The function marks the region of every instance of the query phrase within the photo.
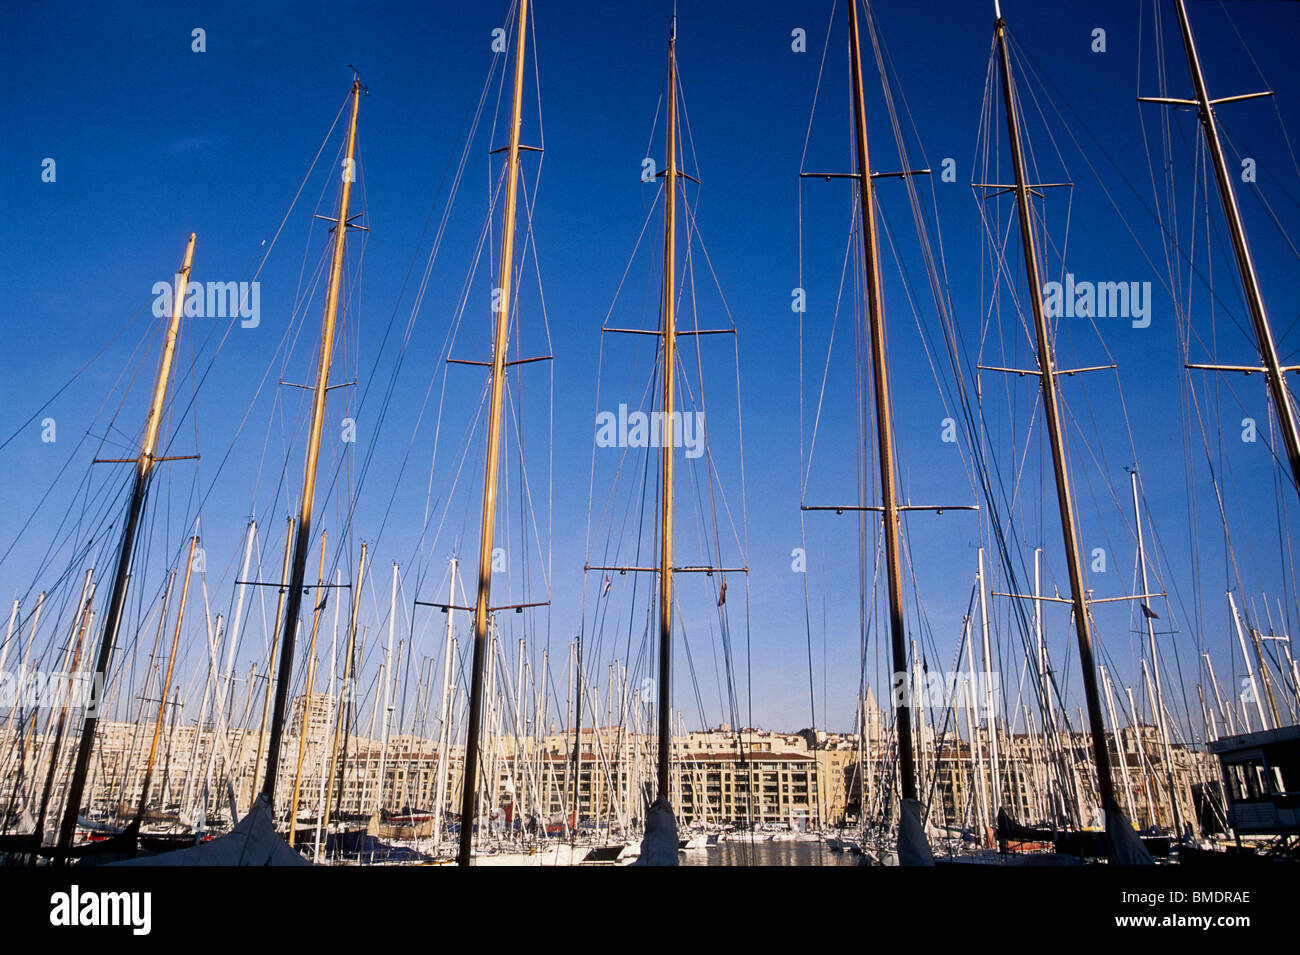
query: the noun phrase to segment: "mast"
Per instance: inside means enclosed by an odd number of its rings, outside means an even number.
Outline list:
[[[459,558],[454,557],[450,560],[447,616],[441,689],[438,745],[434,809],[434,827],[435,851],[440,851],[443,837],[443,815],[447,794],[448,773],[450,760],[447,751],[449,743],[449,725],[452,685],[452,666],[456,656],[456,639],[454,635],[453,622],[455,595],[455,583]]]
[[[1063,542],[1069,575],[1073,612],[1098,781],[1098,790],[1104,812],[1117,811],[1095,664],[1091,628],[1061,421],[1055,363],[1046,317],[1029,200],[1030,190],[1020,136],[1017,102],[1011,76],[1004,21],[999,12],[995,24],[1010,145],[1015,175],[1015,191],[1026,272],[1034,321],[1040,382],[1053,462]]]
[[[393,679],[393,645],[397,607],[396,602],[399,583],[399,565],[394,561],[390,599],[388,636],[383,667],[383,700],[384,714],[382,746],[379,767],[375,809],[377,813],[382,813],[383,790],[387,763],[391,717],[394,708],[391,702]]]
[[[89,626],[95,586],[93,582],[93,568],[87,570],[78,607],[77,615],[74,619],[73,633],[69,635],[69,647],[64,654],[65,672],[75,675],[79,667],[85,636]],[[43,789],[34,831],[39,835],[43,834],[45,818],[55,779],[68,708],[70,694],[64,691],[58,722],[49,757],[48,769]]]
[[[477,780],[483,701],[484,672],[487,654],[488,619],[502,422],[502,410],[513,274],[513,254],[518,178],[525,51],[526,47],[528,0],[519,0],[510,138],[506,161],[506,196],[495,329],[492,355],[487,450],[483,492],[478,583],[474,617],[474,643],[465,756],[462,781],[462,798],[458,864],[466,867],[471,862],[473,827],[477,812]]]
[[[303,582],[311,543],[313,506],[329,376],[332,363],[336,314],[341,290],[345,240],[348,227],[348,207],[355,166],[355,145],[361,84],[355,78],[352,87],[352,106],[338,215],[334,228],[333,254],[327,288],[318,368],[313,393],[313,409],[304,470],[303,485],[293,547],[293,555],[281,636],[280,657],[267,758],[267,767],[262,793],[273,804],[281,753],[281,745],[293,668],[293,651],[297,635],[299,614],[304,593]]]
[[[1001,781],[998,732],[996,716],[995,695],[993,685],[993,663],[990,645],[989,623],[987,605],[987,584],[984,571],[984,551],[982,547],[978,551],[978,578],[981,627],[981,639],[984,668],[983,706],[988,724],[991,779],[990,801],[989,806],[990,815],[995,821],[1001,806]]]
[[[280,643],[279,628],[283,619],[282,614],[291,561],[294,536],[294,518],[290,516],[287,520],[287,529],[280,582],[277,594],[277,603],[269,658],[262,704],[262,710],[255,758],[249,783],[250,792],[257,782],[266,740],[267,720],[271,703],[272,675],[276,668],[277,651]]]
[[[15,598],[13,602],[12,608],[7,631],[3,644],[0,644],[0,672],[4,672],[4,667],[10,648],[16,623],[19,616],[20,602],[19,598]]]
[[[670,785],[671,755],[671,671],[673,570],[672,566],[674,463],[672,421],[675,393],[676,329],[675,287],[676,259],[676,188],[678,175],[677,158],[677,72],[675,56],[675,17],[669,39],[667,127],[665,189],[665,236],[662,370],[663,374],[662,406],[664,431],[661,450],[662,482],[661,492],[658,709],[657,796],[671,802]]]
[[[191,537],[188,557],[179,600],[178,614],[164,677],[160,687],[159,704],[151,746],[142,783],[140,799],[135,818],[137,824],[141,821],[146,809],[159,745],[161,738],[167,704],[167,692],[170,687],[176,660],[176,654],[185,613],[191,575],[195,553],[199,543],[199,538],[196,534]]]
[[[1213,108],[1215,102],[1209,97],[1183,0],[1174,0],[1186,56],[1196,91],[1196,101],[1171,101],[1197,107],[1231,239],[1243,289],[1273,406],[1277,414],[1295,488],[1300,494],[1300,429],[1297,424],[1297,418],[1271,329],[1232,183],[1223,153]],[[1146,101],[1167,102],[1171,100],[1150,98]],[[1229,97],[1233,100],[1252,97]]]
[[[331,811],[331,800],[337,775],[336,807],[342,813],[345,793],[347,749],[354,713],[357,646],[356,637],[359,607],[364,586],[367,565],[368,543],[362,541],[356,581],[352,593],[349,625],[344,657],[344,672],[334,716],[334,730],[327,779],[326,797],[320,825],[327,833]],[[362,641],[366,632],[363,627]]]
[[[306,743],[311,730],[311,718],[313,711],[314,682],[317,663],[316,647],[320,620],[325,598],[323,591],[325,582],[324,569],[327,534],[322,531],[320,547],[316,604],[314,609],[307,658],[308,667],[307,671],[303,710],[297,750],[297,759],[289,808],[287,843],[291,848],[295,846],[297,831],[297,820],[302,773]]]
[[[1153,713],[1160,736],[1167,784],[1171,800],[1176,838],[1181,839],[1183,831],[1181,811],[1176,787],[1168,727],[1165,717],[1165,709],[1153,618],[1143,602],[1141,608],[1147,631],[1154,695],[1152,703]],[[1149,594],[1141,513],[1139,507],[1137,470],[1130,472],[1137,541],[1141,594]]]
[[[885,545],[885,555],[889,592],[890,631],[894,674],[908,674],[907,650],[903,612],[903,589],[901,562],[900,520],[889,386],[874,197],[869,159],[856,0],[848,2],[852,79],[853,84],[863,253],[865,257],[869,339],[870,343]],[[912,715],[910,694],[902,694],[895,706],[902,799],[916,800],[918,795],[913,744]]]
[[[1227,595],[1232,617],[1239,640],[1240,648],[1245,665],[1252,698],[1254,702],[1259,717],[1261,730],[1269,728],[1268,722],[1265,716],[1262,700],[1255,678],[1255,673],[1250,654],[1248,652],[1239,614],[1230,590]],[[1243,717],[1247,722],[1246,731],[1250,733],[1249,720],[1243,701]]]
[[[1109,713],[1113,737],[1115,742],[1117,758],[1120,764],[1121,773],[1127,809],[1131,816],[1135,814],[1131,784],[1128,771],[1128,764],[1122,732],[1116,713],[1113,696],[1113,687],[1104,665],[1099,668],[1106,698],[1106,703]]]
[[[1225,732],[1230,735],[1235,733],[1235,719],[1233,710],[1225,706],[1224,700],[1221,691],[1213,666],[1208,653],[1203,653],[1202,656],[1209,674],[1219,713],[1225,728]]]
[[[140,452],[135,462],[135,476],[125,524],[123,529],[114,579],[98,655],[91,676],[100,675],[106,681],[110,661],[124,613],[136,537],[154,467],[159,459],[155,456],[182,312],[192,264],[196,235],[191,232],[180,270],[176,277],[171,315]],[[92,709],[87,709],[69,787],[58,843],[57,862],[64,862],[71,847],[95,739],[99,715]]]
[[[581,745],[582,690],[582,649],[581,634],[578,634],[576,648],[576,718],[574,732],[574,741],[572,765],[571,771],[573,776],[572,799],[574,823],[570,834],[572,844],[575,846],[581,819],[580,791]]]

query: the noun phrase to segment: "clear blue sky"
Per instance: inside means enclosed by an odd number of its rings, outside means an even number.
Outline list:
[[[4,48],[10,95],[0,203],[0,311],[4,316],[3,434],[0,545],[7,550],[38,503],[38,516],[0,564],[3,592],[31,602],[69,562],[67,514],[96,449],[93,440],[122,400],[121,369],[139,369],[107,449],[125,456],[142,419],[157,349],[157,326],[147,327],[152,285],[173,275],[189,232],[197,232],[196,281],[249,279],[347,92],[355,63],[371,94],[361,102],[361,207],[370,230],[349,258],[348,312],[339,380],[378,373],[373,402],[393,369],[394,342],[379,346],[392,315],[400,337],[413,299],[402,283],[413,260],[418,278],[429,246],[420,239],[440,182],[463,148],[464,122],[483,85],[506,4],[22,4],[7,12]],[[679,60],[698,169],[698,226],[738,329],[748,491],[753,722],[790,729],[810,723],[803,579],[789,568],[800,539],[800,358],[790,290],[799,284],[798,173],[831,5],[724,2],[679,4]],[[638,180],[663,86],[669,4],[541,3],[534,7],[542,123],[530,63],[524,141],[546,143],[533,224],[555,362],[554,460],[552,653],[558,657],[580,621],[593,410],[640,396],[596,387],[600,329],[654,194]],[[1198,459],[1198,514],[1189,520],[1178,390],[1181,360],[1157,228],[1119,173],[1153,204],[1135,95],[1153,60],[1150,3],[1003,3],[1014,36],[1058,88],[1080,143],[1100,142],[1120,171],[1093,149],[1091,159],[1159,272],[1152,269],[1044,99],[1066,168],[1055,160],[1042,123],[1030,123],[1044,176],[1075,181],[1066,269],[1082,279],[1154,282],[1152,325],[1102,324],[1101,338],[1076,325],[1061,336],[1062,365],[1115,363],[1169,577],[1188,602],[1199,592],[1203,621],[1177,615],[1185,646],[1201,628],[1226,686],[1240,666],[1226,629],[1224,562],[1209,483]],[[277,574],[287,504],[278,486],[288,436],[301,428],[307,405],[294,392],[270,401],[301,270],[310,278],[327,238],[311,212],[331,213],[336,189],[317,169],[262,275],[261,326],[234,330],[214,360],[214,322],[186,323],[177,372],[185,406],[193,392],[192,345],[204,383],[189,417],[169,421],[172,454],[203,453],[202,464],[169,463],[154,490],[145,607],[194,518],[193,488],[213,489],[202,511],[213,609],[227,610],[248,515],[261,521],[263,574]],[[992,26],[992,3],[946,0],[928,4],[882,4],[877,17],[928,163],[955,159],[956,183],[934,183],[956,318],[974,348],[992,286],[971,188]],[[437,389],[400,482],[395,466],[412,438],[487,207],[486,138],[475,147],[381,434],[363,413],[358,422],[361,453],[375,441],[376,463],[359,498],[354,538],[373,540],[397,489],[374,560],[376,604],[362,613],[374,630],[386,614],[390,562],[410,568],[425,507]],[[1222,108],[1225,125],[1260,163],[1258,190],[1288,227],[1295,226],[1300,183],[1276,118],[1294,125],[1300,80],[1293,61],[1300,11],[1286,3],[1230,4],[1233,20],[1278,99]],[[1133,563],[1125,466],[1134,463],[1112,375],[1064,385],[1095,448],[1076,443],[1083,543],[1108,549],[1109,573],[1090,577],[1100,597],[1128,593]],[[968,503],[972,496],[956,447],[938,440],[944,409],[894,267],[885,259],[903,493],[917,503]],[[850,518],[807,519],[818,724],[848,730],[858,678],[857,559]],[[976,517],[908,517],[920,594],[939,669],[949,667],[975,571]],[[809,303],[804,399],[814,401],[849,223],[849,185],[806,184],[802,251]],[[1250,595],[1281,597],[1273,466],[1262,446],[1226,440],[1231,515]],[[833,363],[839,405],[824,422],[806,503],[855,492],[849,326],[842,326]],[[1284,361],[1295,363],[1300,292],[1295,259],[1252,194],[1244,203]],[[806,170],[850,170],[843,4],[838,6]],[[1191,4],[1213,94],[1256,91],[1261,81],[1217,4]],[[454,537],[471,565],[477,549],[473,508],[461,503],[435,553],[425,554],[421,599],[431,599]],[[1128,607],[1099,616],[1102,638],[1125,683],[1135,680],[1138,647]],[[1020,542],[1047,547],[1047,590],[1066,588],[1051,505],[1021,516]],[[870,56],[867,79],[874,166],[891,170],[897,162]],[[991,412],[1029,421],[1034,388],[985,377]],[[487,352],[487,304],[472,297],[456,354],[480,359]],[[285,377],[307,381],[320,311],[316,295]],[[433,485],[440,486],[465,427],[453,395]],[[1061,673],[1077,671],[1063,617],[1049,610],[1050,643]],[[1252,345],[1221,317],[1218,360],[1249,364]],[[705,351],[719,362],[710,398],[735,403],[731,349]],[[1260,378],[1230,380],[1247,413],[1268,420]],[[737,505],[733,438],[720,427],[714,450]],[[705,659],[711,597],[683,611]],[[728,600],[745,689],[741,583],[731,581]],[[1219,292],[1242,319],[1224,247],[1214,246]],[[1178,45],[1169,43],[1171,95],[1191,94]],[[326,493],[318,526],[339,535],[338,493]],[[719,718],[711,668],[699,675],[710,721]],[[455,371],[450,381],[477,400],[478,371]],[[240,645],[240,673],[259,655],[260,631]],[[715,298],[701,297],[700,326],[723,322]],[[1234,435],[1242,415],[1228,398],[1217,426]],[[297,497],[302,442],[288,460],[288,494]],[[922,265],[913,257],[907,268],[928,316]],[[885,211],[901,236],[910,222],[896,197]],[[524,322],[538,316],[535,278],[524,289]],[[605,376],[621,374],[611,350],[636,346],[607,338]],[[1191,114],[1178,114],[1179,144],[1196,142]],[[1009,654],[1017,642],[1001,609],[998,642]],[[43,417],[57,420],[58,442],[40,442]],[[465,477],[477,495],[479,451],[473,449]],[[52,538],[65,548],[46,568],[38,565]],[[56,391],[102,349],[90,368],[47,406]],[[1106,53],[1089,50],[1096,27],[1107,30]],[[807,30],[807,53],[791,51],[794,29]],[[193,28],[206,30],[206,53],[191,51]],[[692,697],[677,696],[689,724],[698,722]],[[1195,681],[1195,652],[1182,652],[1189,688]],[[521,348],[547,347],[534,323]],[[46,157],[57,162],[56,182],[41,181]],[[649,152],[662,157],[662,113]],[[1205,557],[1198,579],[1189,566],[1193,548]],[[636,314],[645,285],[625,291]],[[341,126],[321,160],[335,162]],[[1027,474],[1042,475],[1035,441]],[[530,191],[537,160],[525,157]]]

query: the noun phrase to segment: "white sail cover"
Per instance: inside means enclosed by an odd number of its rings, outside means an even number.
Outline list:
[[[912,799],[902,799],[898,836],[898,858],[900,866],[934,866],[934,860],[921,819],[921,807],[919,801]]]
[[[308,861],[284,841],[274,829],[269,799],[261,794],[250,811],[230,833],[192,847],[124,861],[113,865],[160,866],[288,866],[311,865]]]
[[[640,856],[634,865],[647,866],[677,866],[679,841],[675,817],[670,805],[664,796],[658,796],[648,809],[645,828],[645,834],[642,841]]]
[[[1106,838],[1108,862],[1113,865],[1154,865],[1153,860],[1140,838],[1122,812],[1116,807],[1106,813]]]

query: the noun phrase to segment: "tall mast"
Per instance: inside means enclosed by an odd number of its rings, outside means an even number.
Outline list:
[[[1106,703],[1109,713],[1112,732],[1116,747],[1117,758],[1120,764],[1121,773],[1127,809],[1131,817],[1135,814],[1132,791],[1128,770],[1128,764],[1122,732],[1116,713],[1113,697],[1113,687],[1105,667],[1101,665],[1100,672],[1106,698]]]
[[[95,587],[92,582],[93,572],[92,568],[87,570],[77,616],[74,620],[73,634],[69,636],[69,648],[64,655],[66,673],[75,674],[78,670],[86,634],[89,627]],[[50,752],[47,773],[37,814],[35,832],[39,835],[43,833],[47,810],[56,774],[69,703],[65,693]],[[71,640],[75,633],[75,643]]]
[[[1155,630],[1152,616],[1143,603],[1141,608],[1147,631],[1152,675],[1154,686],[1153,715],[1160,735],[1166,779],[1171,801],[1176,839],[1181,839],[1183,831],[1182,819],[1175,779],[1168,726],[1166,720]],[[1141,513],[1139,507],[1138,480],[1136,468],[1130,474],[1135,523],[1136,527],[1141,594],[1149,594]]]
[[[890,632],[894,673],[907,675],[908,671],[901,566],[900,511],[896,481],[891,403],[889,386],[874,197],[869,159],[856,0],[849,0],[848,6],[862,236],[866,273],[868,335],[870,344],[885,543],[885,555],[889,592]],[[918,794],[913,747],[912,715],[910,694],[901,694],[895,707],[902,798],[916,800]]]
[[[440,705],[439,730],[434,809],[434,829],[435,851],[440,851],[443,837],[443,813],[447,795],[447,783],[449,760],[447,749],[450,741],[449,722],[451,710],[452,674],[453,662],[456,658],[456,640],[453,627],[454,622],[455,586],[459,558],[453,557],[450,562],[449,573],[448,600]]]
[[[383,706],[384,710],[383,737],[379,769],[375,810],[381,813],[389,743],[389,732],[393,708],[392,701],[392,691],[395,684],[393,677],[393,642],[395,629],[397,608],[397,596],[399,584],[399,565],[394,561],[390,601],[388,637],[383,668]]]
[[[1001,780],[998,731],[996,716],[995,695],[993,684],[993,662],[991,653],[987,599],[988,588],[984,570],[984,551],[982,547],[978,551],[978,578],[981,625],[981,639],[983,662],[983,706],[988,726],[991,782],[989,809],[991,817],[996,820],[1001,804]]]
[[[158,749],[161,738],[167,704],[167,693],[171,684],[179,641],[183,623],[195,553],[199,543],[199,538],[196,533],[191,539],[179,602],[178,614],[165,672],[159,692],[159,708],[155,723],[154,733],[144,775],[139,803],[135,817],[137,823],[142,820],[147,804]]]
[[[135,464],[135,476],[102,637],[92,676],[99,675],[106,681],[110,659],[115,645],[124,612],[136,537],[154,467],[158,460],[155,455],[186,291],[190,275],[196,237],[192,232],[189,238],[181,268],[176,277],[171,315],[140,452]],[[98,717],[96,711],[88,708],[84,719],[59,837],[57,859],[64,862],[71,847],[95,739]]]
[[[1240,617],[1231,590],[1227,595],[1234,625],[1238,635],[1241,652],[1246,668],[1250,691],[1250,695],[1254,702],[1260,722],[1260,730],[1269,728],[1264,712],[1262,698],[1255,679],[1255,673],[1250,654],[1248,652]],[[1247,723],[1246,732],[1250,732],[1248,715],[1245,709],[1245,703],[1243,699],[1243,717]]]
[[[1063,542],[1070,580],[1071,599],[1098,780],[1098,789],[1104,811],[1119,810],[1115,798],[1094,657],[1092,636],[1060,415],[1058,385],[1050,336],[1045,314],[1037,251],[1035,246],[1026,167],[1021,145],[1016,96],[1012,82],[1005,31],[1005,22],[999,13],[995,23],[1010,147],[1015,175],[1015,191],[1026,272],[1035,327],[1038,365],[1047,427],[1053,461]]]
[[[528,0],[519,0],[510,138],[506,161],[506,202],[500,262],[499,295],[494,297],[497,307],[491,369],[490,408],[481,523],[478,585],[474,617],[474,643],[466,743],[462,782],[462,800],[458,863],[466,867],[471,861],[473,827],[477,814],[477,783],[484,675],[487,652],[488,619],[502,422],[502,410],[512,291],[515,220],[517,194]]]
[[[672,423],[675,384],[676,336],[675,291],[676,247],[677,113],[675,43],[675,18],[669,39],[668,90],[665,195],[665,231],[662,371],[663,375],[662,407],[663,415],[660,553],[659,648],[657,796],[670,801],[671,741],[671,674],[673,573],[672,560],[673,526],[673,473],[674,457]]]
[[[331,811],[331,797],[335,795],[335,779],[337,778],[336,804],[339,811],[343,811],[344,785],[346,777],[347,736],[351,729],[355,696],[355,673],[357,620],[367,565],[368,544],[362,541],[356,580],[353,590],[344,659],[344,672],[334,716],[334,730],[328,766],[326,796],[320,824],[327,834]],[[340,767],[340,744],[342,740],[343,747]]]
[[[327,288],[318,368],[313,393],[313,408],[293,554],[284,618],[281,630],[281,649],[267,759],[267,767],[262,793],[273,803],[281,753],[281,746],[293,668],[293,652],[297,634],[299,614],[304,593],[303,581],[312,538],[312,519],[318,463],[333,350],[336,313],[341,290],[345,240],[348,227],[348,207],[355,166],[355,144],[361,84],[355,78],[351,89],[353,98],[338,215],[334,228],[333,256]]]
[[[1297,424],[1297,418],[1271,329],[1232,183],[1224,158],[1213,108],[1214,102],[1209,98],[1183,0],[1174,0],[1186,55],[1196,92],[1196,101],[1172,101],[1197,106],[1232,243],[1244,294],[1249,311],[1272,402],[1278,418],[1295,488],[1300,494],[1300,429]],[[1154,99],[1157,103],[1171,101]]]
[[[576,686],[576,714],[574,728],[574,741],[571,771],[573,778],[572,792],[573,822],[571,838],[575,846],[581,819],[580,790],[581,764],[582,687],[582,649],[581,632],[577,635],[575,676]]]
[[[327,534],[322,531],[319,552],[318,582],[307,656],[307,672],[303,700],[304,700],[297,752],[297,758],[289,807],[287,843],[291,848],[295,846],[302,770],[307,740],[311,730],[311,719],[314,709],[313,702],[316,665],[316,649],[321,614],[324,607],[324,570]]]
[[[263,695],[263,702],[256,753],[249,784],[250,792],[257,782],[266,740],[267,720],[270,707],[273,680],[272,675],[276,668],[277,651],[280,643],[279,628],[283,619],[282,613],[292,554],[294,521],[290,516],[287,520],[287,529],[280,581],[277,596],[277,604],[274,619],[275,623],[266,675],[266,684]]]

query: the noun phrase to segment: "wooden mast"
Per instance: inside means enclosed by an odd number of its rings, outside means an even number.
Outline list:
[[[353,592],[344,658],[344,670],[339,697],[335,711],[335,722],[328,771],[326,775],[326,788],[324,805],[319,825],[324,832],[327,841],[332,797],[336,798],[337,807],[341,813],[344,794],[344,783],[346,775],[346,734],[350,728],[355,697],[356,637],[359,607],[367,566],[368,544],[362,541],[356,581]],[[338,781],[336,797],[334,783],[336,772]],[[342,740],[343,747],[340,767],[340,744]]]
[[[674,402],[676,346],[675,283],[676,182],[678,177],[677,158],[677,109],[674,17],[669,44],[667,127],[667,167],[665,177],[665,231],[662,371],[663,375],[662,404],[663,433],[661,450],[662,482],[661,493],[659,634],[657,796],[670,802],[671,743],[671,678],[673,573],[672,560],[673,528],[673,471],[674,457],[672,419]]]
[[[159,704],[152,741],[142,785],[140,798],[135,818],[137,825],[142,819],[146,808],[165,717],[167,702],[167,692],[170,687],[175,664],[180,635],[182,629],[195,553],[199,543],[199,538],[196,534],[191,537],[186,567],[179,599],[178,615],[169,652],[166,670],[160,687]]]
[[[856,0],[849,0],[848,7],[854,102],[863,253],[865,261],[868,330],[872,371],[888,585],[892,658],[894,675],[908,676],[906,631],[903,615],[900,521],[884,323],[877,235],[875,219],[875,200],[869,160]],[[904,692],[895,705],[901,794],[903,799],[916,799],[918,794],[913,746],[912,714],[910,694]]]
[[[291,848],[295,846],[302,773],[306,743],[311,730],[311,716],[313,712],[313,698],[316,667],[316,649],[321,613],[324,607],[324,573],[327,533],[322,531],[320,547],[317,592],[307,656],[308,665],[294,779],[289,809],[287,843]]]
[[[107,672],[124,613],[136,537],[152,474],[157,461],[156,452],[164,407],[191,268],[196,238],[193,232],[189,237],[181,268],[177,275],[173,290],[172,311],[139,456],[136,460],[134,483],[121,540],[116,569],[100,646],[91,678],[98,676],[107,681]],[[72,773],[58,843],[56,861],[64,862],[71,847],[95,739],[99,714],[92,708],[88,708],[83,723],[82,732]]]
[[[92,582],[93,568],[87,571],[78,616],[74,621],[75,644],[64,654],[67,674],[76,674],[79,666],[86,633],[89,628],[95,587]],[[44,831],[44,823],[56,775],[69,704],[68,695],[65,691],[50,753],[47,773],[36,819],[35,831],[39,837]]]
[[[1280,362],[1233,187],[1221,146],[1212,101],[1209,97],[1183,0],[1174,0],[1187,60],[1196,91],[1196,101],[1150,99],[1145,101],[1180,103],[1197,107],[1232,243],[1246,303],[1251,315],[1252,323],[1272,402],[1278,418],[1295,488],[1300,494],[1300,428],[1285,377],[1285,369]],[[1245,96],[1228,99],[1252,98]]]
[[[447,624],[445,636],[436,773],[434,811],[434,826],[435,852],[440,852],[442,843],[444,806],[447,800],[448,776],[450,760],[447,750],[450,742],[449,719],[450,720],[453,664],[456,658],[456,640],[453,626],[454,622],[455,584],[459,559],[451,557],[448,578],[448,589]]]
[[[472,857],[473,828],[477,813],[477,782],[484,674],[487,652],[488,619],[501,437],[505,371],[512,293],[514,236],[517,195],[528,0],[519,0],[510,138],[506,154],[506,201],[500,263],[500,278],[494,301],[497,310],[492,355],[487,449],[482,506],[478,584],[474,617],[474,643],[462,793],[458,864],[469,865]]]
[[[1044,409],[1053,462],[1063,543],[1069,574],[1072,605],[1098,780],[1098,789],[1104,812],[1119,811],[1115,798],[1098,684],[1089,614],[1060,415],[1058,386],[1051,340],[1046,318],[1029,199],[1031,188],[1027,181],[1026,166],[1021,144],[1016,97],[1011,77],[1004,22],[999,9],[995,25],[1010,146],[1015,175],[1015,191],[1029,296],[1035,326],[1037,357]]]
[[[281,745],[293,668],[293,653],[304,589],[303,582],[311,543],[312,519],[318,463],[334,343],[335,322],[342,281],[343,262],[351,187],[355,177],[355,145],[361,84],[355,78],[351,89],[353,98],[338,215],[334,228],[332,263],[327,288],[318,368],[313,393],[313,408],[304,473],[303,485],[293,547],[292,567],[281,634],[280,657],[267,758],[267,767],[262,793],[273,804],[281,753]]]
[[[294,518],[290,516],[287,520],[287,529],[280,582],[277,594],[277,604],[274,618],[275,624],[270,650],[259,730],[257,747],[250,780],[250,791],[256,786],[266,741],[267,720],[269,714],[273,681],[280,638],[279,630],[283,619],[282,614],[291,561],[294,536]]]

